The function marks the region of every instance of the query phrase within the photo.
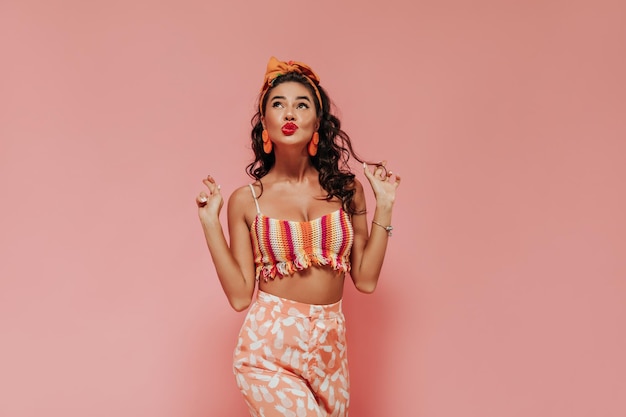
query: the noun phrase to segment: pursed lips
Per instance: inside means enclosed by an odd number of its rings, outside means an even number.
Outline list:
[[[289,122],[282,126],[281,131],[286,135],[292,135],[295,133],[298,128],[298,127],[295,123]]]

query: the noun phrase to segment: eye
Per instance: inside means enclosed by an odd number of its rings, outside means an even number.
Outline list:
[[[308,109],[309,107],[310,106],[306,103],[302,102],[297,105],[298,110],[299,109]]]
[[[273,109],[274,108],[278,108],[282,106],[282,103],[278,101],[274,101],[272,104]]]

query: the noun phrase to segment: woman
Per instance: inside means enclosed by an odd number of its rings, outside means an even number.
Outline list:
[[[228,202],[229,247],[218,219],[223,200],[219,185],[210,175],[203,182],[208,190],[200,193],[196,200],[205,237],[222,287],[232,307],[238,311],[249,309],[234,352],[234,370],[236,379],[253,416],[347,416],[349,400],[349,384],[344,321],[341,305],[345,273],[349,273],[358,291],[372,293],[376,287],[391,229],[392,209],[400,177],[387,171],[383,162],[372,171],[355,155],[348,135],[340,129],[340,122],[330,111],[330,100],[310,66],[296,62],[283,62],[271,57],[259,98],[259,110],[253,118],[252,143],[255,159],[248,167],[248,172],[255,181],[234,191]],[[366,217],[366,202],[362,185],[349,170],[347,162],[350,156],[363,163],[364,173],[374,192],[376,203],[370,235]],[[258,284],[257,296],[253,303],[253,295]]]

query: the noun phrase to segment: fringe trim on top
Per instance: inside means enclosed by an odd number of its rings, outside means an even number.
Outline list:
[[[348,256],[342,259],[336,256],[324,256],[320,254],[309,254],[297,256],[294,260],[279,262],[274,265],[270,264],[256,266],[256,275],[257,279],[261,278],[265,281],[272,280],[277,277],[282,278],[289,275],[292,275],[296,272],[304,270],[312,266],[323,266],[330,265],[333,270],[340,271],[345,273],[350,271],[351,267]]]

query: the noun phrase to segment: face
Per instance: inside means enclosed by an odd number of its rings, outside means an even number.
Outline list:
[[[270,138],[275,146],[290,145],[297,145],[302,146],[308,144],[314,132],[318,129],[319,125],[316,113],[314,98],[308,88],[297,82],[285,82],[278,85],[270,91],[262,121],[264,127],[268,132]]]

